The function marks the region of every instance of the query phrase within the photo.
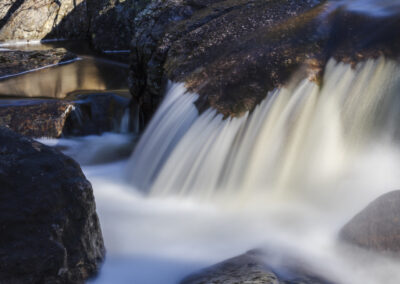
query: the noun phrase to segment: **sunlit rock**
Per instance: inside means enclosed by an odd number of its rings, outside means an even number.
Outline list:
[[[36,1],[30,0],[3,0],[0,6],[0,41],[37,40],[43,39],[51,33],[53,38],[70,38],[85,37],[88,26],[86,7],[86,0],[40,0]]]
[[[189,90],[201,95],[196,103],[199,110],[203,111],[211,107],[226,117],[238,117],[254,109],[267,95],[269,91],[286,85],[291,78],[298,73],[300,77],[308,77],[312,80],[321,83],[327,62],[332,57],[341,62],[350,63],[354,66],[360,62],[381,56],[397,58],[400,43],[397,33],[400,27],[399,13],[392,14],[382,17],[352,9],[348,10],[345,5],[337,5],[344,1],[293,1],[235,0],[215,1],[199,0],[195,1],[183,0],[181,1],[156,1],[149,5],[135,20],[136,34],[132,43],[131,92],[143,106],[144,110],[151,113],[161,100],[165,79],[184,83]]]
[[[62,136],[71,136],[97,134],[109,131],[120,132],[121,124],[129,104],[129,98],[111,93],[100,93],[96,94],[79,95],[74,98],[64,100],[38,99],[20,99],[0,100],[0,126],[4,126],[9,128],[18,133],[31,137],[49,137],[56,138]]]

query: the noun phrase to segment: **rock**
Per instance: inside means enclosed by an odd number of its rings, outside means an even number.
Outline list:
[[[9,77],[17,74],[22,73],[36,69],[45,67],[51,65],[65,63],[78,58],[76,55],[62,48],[57,48],[53,49],[43,50],[28,51],[14,50],[0,51],[0,62],[1,66],[0,71],[0,79],[5,77]]]
[[[59,138],[63,133],[64,127],[68,118],[75,107],[73,104],[67,102],[56,100],[22,100],[18,102],[13,101],[12,104],[0,104],[0,126],[5,126],[20,134],[32,137],[48,137]]]
[[[22,283],[83,283],[87,279],[97,273],[100,264],[104,258],[105,251],[99,222],[95,209],[95,203],[91,185],[86,179],[77,163],[60,152],[56,150],[14,133],[10,130],[0,127],[0,182],[2,186],[0,193],[0,226],[1,230],[0,239],[0,283]]]
[[[76,97],[63,100],[37,99],[0,100],[0,126],[5,126],[18,133],[31,137],[45,137],[58,138],[61,136],[71,136],[97,134],[109,131],[119,131],[120,123],[129,105],[129,98],[110,93],[101,93],[99,94],[76,95]]]
[[[86,0],[2,0],[0,7],[0,41],[35,40],[39,40],[47,37],[54,38],[82,38],[87,36],[87,32],[89,24],[87,16]]]
[[[383,55],[395,59],[399,53],[400,39],[396,34],[400,27],[400,17],[398,13],[387,17],[374,17],[355,12],[347,11],[340,7],[335,10],[331,10],[333,3],[329,1],[257,0],[222,0],[218,1],[198,0],[155,1],[149,5],[135,19],[136,34],[132,44],[131,80],[130,91],[146,112],[152,113],[162,98],[163,85],[166,79],[185,83],[188,89],[201,95],[196,105],[200,111],[212,107],[227,117],[241,116],[248,111],[252,111],[267,95],[273,89],[285,85],[294,74],[302,68],[306,69],[303,76],[320,83],[328,59],[332,57],[339,61],[353,64]]]
[[[134,26],[133,21],[136,16],[151,0],[128,0],[124,1],[114,0],[87,0],[88,14],[90,21],[89,37],[94,48],[100,51],[113,50],[129,50],[129,45],[134,33]]]
[[[398,256],[400,252],[400,191],[394,191],[389,193],[385,194],[374,201],[358,214],[343,227],[340,233],[340,238],[348,243],[367,249],[380,252],[385,252],[397,255]]]
[[[249,283],[256,284],[278,284],[280,283],[278,278],[263,262],[257,254],[248,253],[243,255],[233,258],[205,269],[199,272],[189,276],[182,280],[179,284],[199,284],[203,283],[212,284],[216,283],[235,284]]]
[[[181,281],[180,284],[217,284],[221,283],[228,284],[309,284],[324,284],[333,283],[304,270],[299,269],[295,266],[290,267],[272,268],[266,261],[268,254],[260,250],[252,250],[242,255],[232,258],[188,276]],[[279,270],[284,271],[284,273],[280,273]]]
[[[96,134],[100,134],[106,132],[119,132],[122,119],[128,109],[131,98],[113,93],[99,93],[97,94],[93,94],[79,95],[72,99],[72,98],[67,99],[75,105],[75,111],[67,119],[63,131],[63,135],[68,136],[80,136]]]

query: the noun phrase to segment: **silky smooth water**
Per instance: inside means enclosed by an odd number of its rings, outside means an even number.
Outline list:
[[[398,64],[390,60],[381,59],[362,63],[356,69],[330,61],[321,87],[307,81],[290,84],[286,88],[274,91],[252,113],[239,118],[225,120],[211,109],[199,115],[194,105],[197,95],[188,93],[182,84],[172,84],[163,103],[142,136],[131,157],[115,161],[103,159],[103,150],[87,153],[84,149],[99,147],[107,150],[107,156],[132,146],[133,137],[122,134],[107,134],[71,140],[45,140],[78,160],[93,186],[99,215],[107,249],[107,257],[100,275],[93,283],[109,283],[172,284],[193,271],[255,248],[263,248],[269,252],[265,261],[278,270],[289,262],[300,264],[337,283],[360,284],[400,283],[400,263],[396,260],[363,251],[340,243],[337,237],[340,228],[369,203],[380,195],[400,187],[400,161],[398,121],[399,117],[400,70]]]

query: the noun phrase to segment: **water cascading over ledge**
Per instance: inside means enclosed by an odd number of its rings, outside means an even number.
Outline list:
[[[298,83],[293,83],[284,88],[269,93],[267,97],[253,112],[242,117],[224,120],[222,116],[210,109],[199,115],[194,105],[198,95],[187,93],[182,84],[174,84],[170,86],[165,99],[147,128],[131,158],[128,169],[131,180],[135,187],[155,195],[182,195],[202,198],[234,196],[242,198],[252,196],[258,199],[277,197],[284,195],[313,192],[343,176],[351,165],[352,159],[376,143],[393,143],[398,133],[396,122],[400,116],[400,66],[394,61],[382,58],[377,60],[370,60],[360,64],[355,68],[331,60],[326,69],[321,87],[306,79]]]

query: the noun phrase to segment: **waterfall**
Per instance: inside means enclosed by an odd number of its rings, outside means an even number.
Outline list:
[[[354,68],[348,65],[331,60],[327,66],[321,87],[308,80],[295,80],[286,87],[272,91],[254,111],[239,118],[224,119],[211,108],[200,115],[194,104],[198,96],[187,92],[182,84],[174,84],[169,88],[165,99],[147,128],[129,162],[128,173],[134,186],[155,195],[175,195],[192,196],[198,198],[235,197],[241,201],[251,198],[259,199],[306,195],[309,190],[313,194],[326,184],[332,184],[339,178],[345,176],[355,157],[368,150],[375,143],[391,143],[396,140],[398,132],[396,123],[400,117],[400,67],[393,61],[382,59],[365,61]]]

